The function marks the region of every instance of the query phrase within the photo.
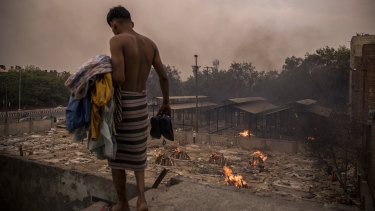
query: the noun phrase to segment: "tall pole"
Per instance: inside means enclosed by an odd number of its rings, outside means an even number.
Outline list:
[[[196,119],[195,124],[195,131],[198,132],[198,82],[197,78],[198,74],[197,76],[199,66],[198,65],[197,61],[198,55],[194,55],[195,59],[195,66],[193,66],[194,74],[195,72],[196,86],[196,114],[195,121]]]
[[[206,68],[206,73],[205,71],[206,77],[206,81],[208,81],[208,78],[209,68],[213,68],[212,67],[207,66],[203,68]]]
[[[19,103],[18,107],[18,110],[21,111],[21,69],[19,69],[19,100],[18,105]]]
[[[5,123],[7,123],[8,117],[8,105],[7,90],[7,83],[5,83],[5,91],[6,89],[5,94]]]

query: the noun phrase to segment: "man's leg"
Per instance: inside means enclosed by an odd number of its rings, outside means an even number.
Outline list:
[[[145,181],[144,180],[144,171],[135,171],[136,180],[137,184],[138,193],[137,208],[138,211],[144,211],[148,210],[146,199],[145,200],[144,185]]]
[[[118,197],[118,204],[116,204],[113,208],[114,211],[130,210],[126,194],[126,174],[125,170],[113,169],[112,170],[112,175],[113,181]]]

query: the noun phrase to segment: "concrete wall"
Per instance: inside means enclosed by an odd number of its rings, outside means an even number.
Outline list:
[[[375,110],[375,44],[368,44],[363,46],[363,51],[362,55],[363,57],[362,62],[363,66],[362,67],[364,72],[366,72],[366,80],[364,94],[365,101],[364,102],[364,108],[367,115],[369,111]],[[373,119],[367,118],[367,122],[370,123],[371,121],[371,133],[370,137],[366,137],[367,141],[365,148],[367,149],[367,159],[368,164],[367,165],[368,181],[371,193],[373,197],[373,201],[375,201],[375,120]]]
[[[362,48],[364,44],[368,44],[375,43],[375,35],[361,35],[357,36],[353,36],[351,40],[351,46],[350,61],[350,65],[352,69],[356,69],[355,62],[355,57],[362,57]]]
[[[0,198],[1,210],[20,210],[41,211],[46,210],[63,211],[80,210],[90,205],[93,198],[97,198],[115,202],[117,201],[117,196],[113,186],[112,179],[96,175],[77,172],[70,169],[66,169],[28,160],[22,157],[0,155]],[[127,181],[127,193],[129,199],[135,197],[137,192],[135,183]]]
[[[349,104],[352,124],[356,127],[353,129],[356,140],[356,144],[361,146],[363,150],[361,153],[362,159],[364,161],[365,171],[373,198],[375,200],[375,126],[375,121],[369,116],[369,112],[375,110],[375,35],[370,35],[366,36],[354,36],[351,41],[351,66],[354,70],[351,74],[350,83]],[[367,130],[371,127],[370,131]],[[364,144],[363,140],[366,140]]]
[[[21,122],[13,122],[5,124],[1,123],[0,126],[0,136],[16,135],[19,134],[35,132],[48,131],[54,126],[53,118],[48,120],[36,120]]]
[[[221,146],[237,146],[245,149],[254,150],[264,150],[276,152],[287,153],[302,153],[306,152],[306,144],[302,142],[285,140],[271,139],[267,139],[255,137],[241,137],[227,136],[212,134],[202,133],[198,133],[196,137],[196,144],[205,144]],[[193,132],[175,132],[175,140],[182,144],[188,144],[193,143]]]

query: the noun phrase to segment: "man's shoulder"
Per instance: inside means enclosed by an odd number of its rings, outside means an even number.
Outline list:
[[[155,48],[156,48],[156,44],[149,38],[148,37],[137,33],[136,35],[132,34],[125,33],[121,34],[115,35],[111,38],[110,42],[119,42],[134,41],[134,39],[137,35],[138,36],[151,45]]]
[[[152,40],[148,37],[144,35],[139,34],[139,36],[143,37],[144,40],[149,43],[155,48],[156,48],[156,45],[153,40]]]

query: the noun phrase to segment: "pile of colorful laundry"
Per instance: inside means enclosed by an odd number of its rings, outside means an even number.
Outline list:
[[[88,140],[88,149],[96,154],[99,159],[115,159],[116,149],[117,149],[115,137],[114,113],[116,106],[114,95],[114,88],[112,82],[112,70],[111,59],[106,55],[99,55],[90,59],[79,68],[78,71],[70,76],[64,84],[70,90],[71,94],[66,112],[66,129],[73,133],[73,142],[83,141],[87,136]]]

